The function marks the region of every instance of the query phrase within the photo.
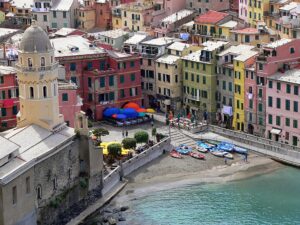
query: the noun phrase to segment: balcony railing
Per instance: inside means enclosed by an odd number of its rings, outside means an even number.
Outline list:
[[[32,67],[26,67],[19,65],[21,64],[16,64],[16,68],[21,71],[24,72],[37,72],[48,71],[53,70],[57,68],[59,64],[57,63],[54,64],[50,66],[46,66]]]

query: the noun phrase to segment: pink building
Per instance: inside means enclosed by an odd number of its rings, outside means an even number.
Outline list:
[[[239,0],[238,11],[239,9],[239,18],[241,19],[247,23],[248,21],[248,0]]]
[[[64,115],[64,119],[68,126],[75,128],[75,115],[81,111],[82,102],[81,98],[77,95],[77,87],[74,83],[70,83],[63,80],[59,80],[58,84],[59,102],[59,107],[60,113]]]
[[[256,81],[255,88],[253,88],[252,102],[251,104],[248,102],[249,107],[252,104],[254,105],[252,111],[256,118],[255,122],[246,121],[248,124],[248,129],[250,126],[254,133],[258,135],[265,136],[267,131],[265,130],[266,124],[266,105],[267,101],[266,94],[266,90],[267,78],[273,75],[279,71],[286,71],[291,69],[298,65],[298,61],[300,57],[300,40],[296,39],[282,39],[271,43],[264,46],[261,53],[256,60]],[[251,82],[248,77],[245,82]],[[246,111],[247,114],[247,108]]]
[[[274,73],[274,75],[268,78],[268,83],[266,91],[267,102],[268,102],[266,109],[266,119],[267,123],[266,128],[267,138],[284,143],[296,146],[300,146],[300,131],[299,127],[300,119],[299,107],[300,99],[299,93],[300,79],[300,69],[298,68],[287,71]]]
[[[16,126],[16,116],[19,110],[19,100],[18,98],[19,94],[17,81],[16,76],[16,72],[14,68],[5,66],[0,66],[0,131],[3,130],[11,128],[15,126]]]

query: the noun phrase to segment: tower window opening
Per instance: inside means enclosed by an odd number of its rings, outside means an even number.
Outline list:
[[[44,68],[45,66],[45,57],[41,57],[41,67]]]
[[[45,85],[43,88],[43,97],[46,98],[47,98],[47,87]]]
[[[34,88],[32,87],[30,87],[30,98],[34,98]]]
[[[30,58],[28,58],[28,67],[32,68],[33,64],[32,59]]]

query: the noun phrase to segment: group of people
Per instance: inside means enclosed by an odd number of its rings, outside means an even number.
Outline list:
[[[122,136],[123,138],[128,137],[128,130],[123,130],[122,132]]]

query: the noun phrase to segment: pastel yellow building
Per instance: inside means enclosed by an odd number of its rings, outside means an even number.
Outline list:
[[[245,115],[244,111],[245,93],[245,70],[246,66],[253,63],[258,52],[251,50],[250,51],[246,51],[235,57],[233,61],[234,73],[234,106],[233,113],[234,111],[233,120],[233,125],[232,125],[235,130],[239,130],[243,131],[245,128]]]
[[[266,13],[270,10],[269,9],[270,0],[249,0],[248,5],[248,23],[249,23],[251,27],[257,27],[258,23],[259,22],[264,21],[264,13]]]
[[[79,9],[78,22],[79,28],[85,31],[91,30],[91,29],[95,27],[95,24],[96,12],[94,8],[86,7],[85,8],[81,8]]]

